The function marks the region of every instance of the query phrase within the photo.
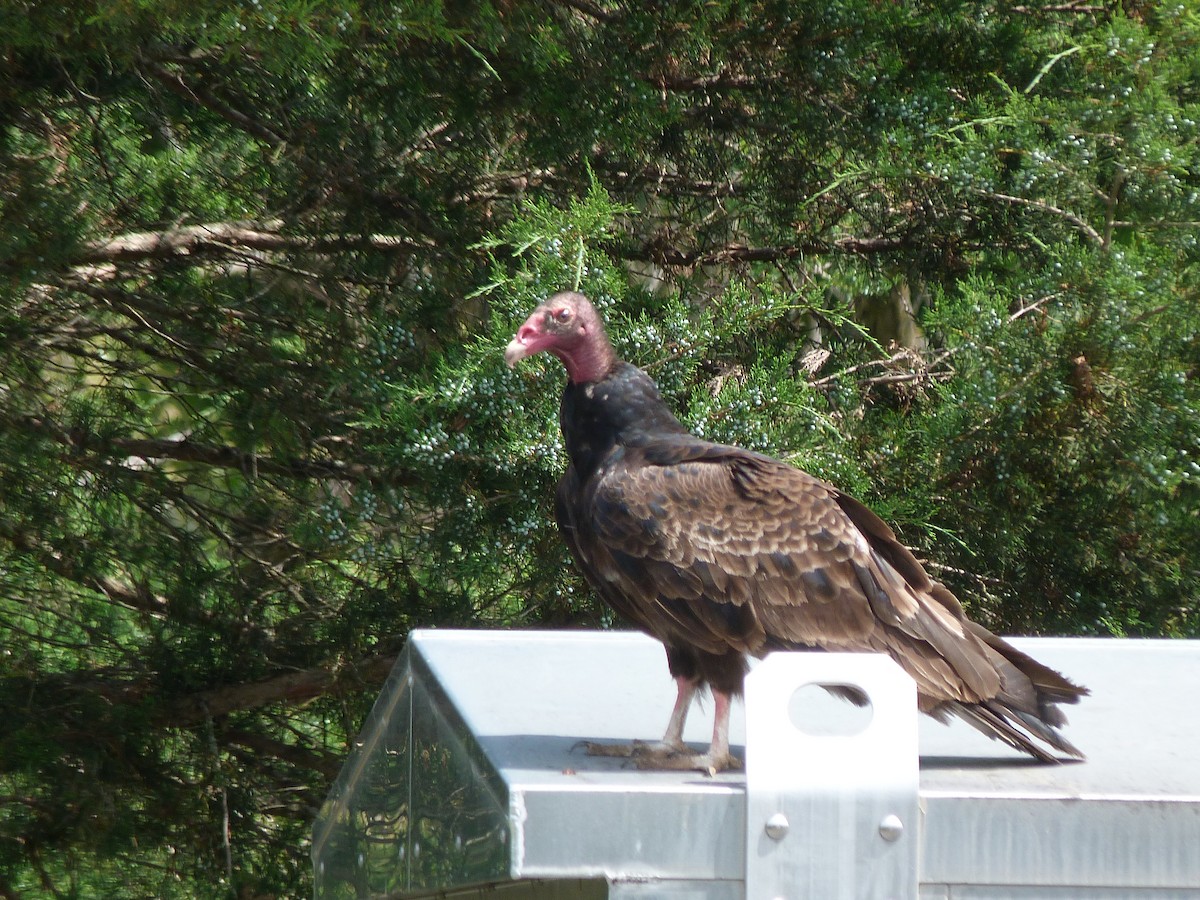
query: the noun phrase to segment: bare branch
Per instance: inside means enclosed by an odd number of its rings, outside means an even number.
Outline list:
[[[861,254],[892,252],[908,245],[903,238],[843,236],[827,243],[815,241],[801,244],[761,247],[749,247],[741,245],[732,245],[710,250],[688,250],[651,243],[632,254],[626,253],[627,258],[655,262],[666,265],[687,267],[691,266],[761,262],[777,262],[807,255],[819,255],[833,251]]]
[[[880,253],[893,252],[910,246],[910,241],[904,238],[896,237],[867,237],[845,236],[834,240],[834,248],[846,252],[864,255],[874,253]]]
[[[835,373],[809,382],[814,387],[821,387],[839,380],[848,375],[870,368],[894,368],[904,363],[913,363],[915,355],[911,350],[905,349],[897,352],[886,359],[874,360],[850,366]],[[865,382],[904,381],[929,376],[928,369],[944,360],[948,354],[944,354],[920,372],[910,372],[881,376],[872,376],[864,380]]]
[[[975,189],[977,193],[988,198],[1045,212],[1063,219],[1075,227],[1092,243],[1098,246],[1104,246],[1104,240],[1100,234],[1082,218],[1076,214],[1043,201],[979,189]]]
[[[184,99],[208,109],[245,132],[273,146],[285,143],[285,138],[268,126],[233,108],[214,96],[202,87],[189,85],[183,81],[181,77],[167,70],[157,63],[148,63],[147,68],[150,73],[169,90]]]
[[[1065,3],[1034,7],[1023,5],[1014,6],[1011,11],[1025,15],[1043,15],[1049,13],[1092,14],[1107,13],[1112,11],[1103,5],[1086,2],[1070,2]]]
[[[928,559],[922,559],[921,563],[925,568],[958,576],[971,579],[985,585],[1002,587],[1006,584],[1002,579],[986,576],[959,568],[944,564]]]
[[[220,736],[225,743],[245,748],[260,756],[269,756],[297,766],[319,772],[330,778],[335,777],[340,770],[343,760],[337,754],[321,752],[270,738],[265,735],[237,729],[229,729],[221,731]]]
[[[69,581],[107,596],[113,602],[128,608],[148,613],[157,617],[165,617],[169,612],[170,602],[164,597],[154,593],[144,586],[134,585],[111,576],[99,575],[80,569],[71,559],[44,541],[5,522],[0,520],[0,537],[7,541],[13,548],[33,559],[47,570]]]
[[[70,431],[55,423],[32,415],[19,418],[19,426],[42,434],[78,452],[90,451],[124,459],[128,468],[135,469],[149,460],[171,459],[239,470],[248,473],[277,475],[295,478],[330,478],[401,484],[410,484],[414,476],[406,472],[383,472],[369,465],[332,459],[322,460],[273,457],[226,445],[209,444],[187,438],[102,438],[77,431]]]
[[[553,0],[561,6],[567,7],[598,21],[609,23],[619,20],[624,15],[620,12],[611,12],[588,0]]]
[[[1105,195],[1105,221],[1102,245],[1106,250],[1110,245],[1116,219],[1116,211],[1122,189],[1129,175],[1123,166],[1117,165],[1112,184],[1109,190]]]
[[[329,693],[344,685],[351,684],[355,687],[380,684],[392,670],[397,657],[394,653],[361,658],[347,665],[332,664],[275,676],[261,681],[226,686],[203,691],[181,699],[163,714],[161,723],[173,727],[191,727],[202,723],[210,717],[216,718],[235,712],[255,709],[278,703],[293,705],[304,703]]]
[[[332,460],[281,459],[225,445],[212,445],[184,438],[176,440],[165,439],[116,438],[108,441],[107,447],[112,454],[135,460],[151,460],[172,459],[262,474],[270,474],[304,478],[330,478],[375,481],[381,480],[378,470],[363,464]],[[396,483],[396,478],[388,478],[389,482]]]
[[[662,90],[685,92],[717,89],[753,87],[761,83],[761,79],[738,73],[721,72],[710,75],[675,75],[659,74],[643,76],[648,83]]]
[[[257,709],[274,704],[297,705],[340,690],[353,690],[381,684],[393,669],[398,653],[383,653],[348,661],[336,660],[307,669],[293,671],[252,682],[220,686],[167,701],[156,717],[156,725],[167,728],[191,728],[237,712]],[[43,706],[73,706],[72,695],[86,694],[101,698],[115,705],[135,702],[161,694],[161,680],[154,676],[133,680],[121,680],[102,670],[85,673],[54,674],[42,673],[32,678],[24,675],[0,676],[0,690],[26,695],[39,694]]]
[[[389,252],[416,249],[417,243],[407,238],[385,235],[371,235],[359,237],[309,238],[282,234],[273,230],[265,230],[241,223],[220,222],[187,226],[156,232],[136,232],[120,235],[90,244],[78,261],[81,266],[102,266],[106,264],[187,256],[208,252],[227,252],[233,249],[267,252],[309,252],[324,253],[354,250],[369,250]]]

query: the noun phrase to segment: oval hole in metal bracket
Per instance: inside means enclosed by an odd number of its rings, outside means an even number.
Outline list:
[[[859,734],[867,728],[874,716],[869,698],[861,688],[846,684],[826,684],[810,683],[795,689],[788,703],[788,717],[796,728],[807,735],[818,737],[842,736],[849,737]]]

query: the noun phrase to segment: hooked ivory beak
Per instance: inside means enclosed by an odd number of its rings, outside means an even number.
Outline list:
[[[529,355],[529,349],[518,335],[509,342],[506,348],[504,356],[507,365],[511,370],[522,359]]]

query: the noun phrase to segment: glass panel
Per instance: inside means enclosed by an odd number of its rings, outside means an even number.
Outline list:
[[[430,888],[466,884],[506,877],[509,873],[507,804],[501,802],[504,791],[471,735],[459,726],[456,714],[439,701],[436,685],[418,681],[414,687],[413,746],[414,767],[422,776],[413,778],[411,846],[411,888]]]
[[[507,877],[509,871],[508,822],[502,784],[421,662],[406,650],[384,687],[349,758],[321,810],[314,828],[313,860],[317,900],[381,897],[419,889],[442,888]]]

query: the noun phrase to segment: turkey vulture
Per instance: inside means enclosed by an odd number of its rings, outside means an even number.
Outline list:
[[[508,366],[544,350],[564,362],[568,377],[559,416],[570,463],[557,488],[556,515],[564,540],[591,586],[618,614],[663,643],[679,694],[662,743],[622,747],[612,752],[636,756],[641,766],[714,772],[740,764],[729,752],[728,723],[731,698],[742,691],[747,655],[760,656],[772,650],[874,651],[888,653],[916,681],[920,710],[942,721],[955,714],[988,735],[1048,763],[1059,761],[1053,751],[1081,759],[1083,755],[1056,730],[1067,721],[1056,703],[1074,703],[1088,692],[968,619],[954,594],[928,574],[887,525],[861,503],[802,470],[758,453],[693,437],[671,413],[648,374],[617,357],[595,308],[583,294],[565,291],[551,297],[531,314],[504,351]],[[713,693],[716,719],[711,746],[705,754],[691,754],[681,737],[692,698],[705,686]]]

